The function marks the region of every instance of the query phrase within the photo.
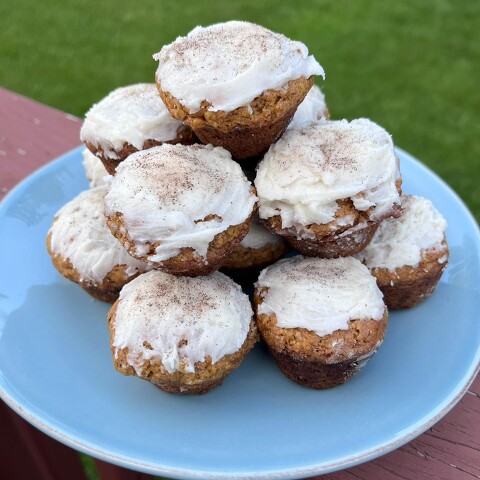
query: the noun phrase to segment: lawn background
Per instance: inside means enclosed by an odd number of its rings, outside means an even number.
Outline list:
[[[213,1],[144,0],[128,2],[113,0],[58,1],[2,0],[0,7],[0,85],[81,117],[88,108],[115,87],[137,82],[152,81],[156,66],[151,56],[165,44],[199,24],[207,24],[230,19],[243,19],[257,22],[305,43],[324,67],[328,76],[322,85],[333,118],[370,117],[392,133],[395,143],[426,163],[450,184],[464,199],[479,220],[480,214],[480,2],[469,0],[417,0],[389,2],[380,0],[318,0],[287,2],[269,0]]]
[[[318,0],[287,2],[269,0],[209,1],[148,0],[125,2],[114,0],[63,1],[3,0],[0,5],[0,85],[81,117],[88,108],[115,87],[138,82],[152,81],[156,65],[151,55],[165,44],[199,24],[205,25],[230,19],[242,19],[254,21],[306,44],[326,70],[327,78],[322,84],[333,118],[370,117],[392,133],[395,143],[423,161],[448,182],[464,199],[479,220],[480,214],[480,2],[467,0],[418,0],[389,2],[380,0]]]

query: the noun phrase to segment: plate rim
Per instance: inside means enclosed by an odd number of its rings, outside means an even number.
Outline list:
[[[251,472],[233,473],[228,471],[197,470],[163,467],[147,462],[139,461],[125,455],[116,455],[104,449],[95,448],[88,442],[83,442],[60,431],[35,415],[34,409],[20,405],[11,394],[7,393],[4,387],[6,382],[0,371],[0,398],[13,410],[32,425],[53,438],[70,447],[96,458],[127,468],[148,473],[175,478],[214,480],[225,479],[230,480],[291,479],[329,473],[358,465],[393,451],[420,435],[446,415],[460,400],[472,384],[480,370],[480,343],[464,376],[451,391],[449,396],[434,409],[413,424],[400,436],[378,446],[374,446],[359,454],[350,456],[343,459],[327,463],[308,465],[300,468],[272,470],[260,472]],[[70,156],[81,153],[85,146],[81,145],[68,151],[36,169],[12,188],[0,202],[0,218],[19,191],[25,188],[36,179],[38,175],[43,175]],[[461,197],[435,172],[412,155],[401,148],[394,148],[426,173],[433,176],[456,200],[461,206],[476,234],[476,243],[480,245],[480,228],[475,218]]]

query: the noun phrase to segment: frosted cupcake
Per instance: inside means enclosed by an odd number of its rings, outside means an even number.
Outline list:
[[[401,180],[398,162],[390,135],[381,127],[367,119],[358,119],[351,122],[345,120],[313,123],[304,128],[288,130],[276,144],[272,145],[262,161],[258,165],[255,183],[259,200],[259,216],[272,231],[283,236],[294,249],[305,255],[329,258],[351,255],[360,251],[368,244],[381,221],[386,218],[399,215],[400,191]]]
[[[185,146],[164,144],[132,155],[118,166],[105,199],[105,212],[110,229],[132,256],[170,273],[182,275],[205,275],[219,268],[247,234],[256,201],[254,190],[239,166],[223,148],[200,145]]]
[[[188,144],[195,143],[191,129],[172,117],[159,97],[154,84],[136,84],[129,86],[118,88],[92,107],[87,113],[80,134],[81,139],[92,153],[100,158],[108,172],[114,176],[117,165],[134,152],[167,143],[173,144],[178,143]]]
[[[81,193],[75,198],[64,206],[56,215],[47,237],[47,248],[54,266],[63,276],[79,285],[91,295],[97,299],[109,302],[114,302],[123,286],[138,275],[149,269],[148,265],[130,256],[113,236],[106,225],[103,210],[103,201],[108,187],[104,185]]]
[[[330,115],[323,92],[321,90],[317,85],[313,85],[309,91],[305,98],[299,106],[292,120],[287,129],[299,129],[308,126],[310,123],[323,120],[329,120]]]
[[[333,259],[305,258],[299,256],[282,260],[262,271],[256,285],[255,294],[256,316],[259,330],[279,368],[287,377],[301,385],[317,389],[329,388],[346,382],[360,370],[378,349],[384,338],[387,322],[387,311],[374,278],[363,264],[352,257]]]
[[[267,150],[270,144],[277,140],[289,124],[297,108],[313,84],[313,75],[325,76],[323,69],[302,43],[294,41],[258,25],[246,22],[232,21],[205,27],[197,27],[185,37],[179,37],[171,44],[163,47],[153,58],[160,62],[156,73],[156,81],[160,95],[172,116],[190,126],[203,143],[221,146],[229,150],[234,158],[243,159],[257,156]]]
[[[433,293],[448,262],[449,252],[445,235],[447,224],[444,218],[434,207],[430,201],[424,198],[412,195],[406,195],[402,197],[403,214],[400,218],[385,220],[380,226],[369,245],[356,257],[364,262],[376,278],[378,284],[384,295],[385,302],[389,309],[409,308],[424,300]]]
[[[151,271],[130,282],[121,292],[119,300],[113,305],[108,315],[112,353],[115,368],[124,375],[135,375],[150,382],[167,392],[181,394],[203,394],[220,385],[227,375],[237,368],[256,342],[258,336],[249,299],[231,279],[217,272],[207,277],[175,277],[159,271]]]
[[[111,178],[100,159],[93,154],[86,148],[82,151],[83,161],[83,165],[87,179],[89,183],[91,188],[94,188],[105,184],[109,182]]]
[[[252,283],[257,279],[261,269],[279,260],[288,250],[288,248],[282,237],[274,234],[264,227],[256,216],[250,226],[250,230],[246,237],[242,240],[234,252],[227,258],[222,267],[222,271],[232,278],[237,282],[241,284]]]

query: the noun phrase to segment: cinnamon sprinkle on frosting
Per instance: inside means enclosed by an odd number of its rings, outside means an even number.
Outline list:
[[[290,40],[283,35],[275,33],[261,26],[249,22],[232,21],[205,27],[197,27],[185,37],[180,37],[152,57],[160,62],[155,76],[163,91],[168,92],[179,100],[182,105],[193,113],[199,110],[203,101],[209,102],[209,111],[231,111],[240,106],[247,105],[256,97],[268,89],[279,89],[285,86],[289,81],[302,77],[308,78],[313,75],[325,76],[323,69],[313,56],[309,56],[307,47],[300,42]]]

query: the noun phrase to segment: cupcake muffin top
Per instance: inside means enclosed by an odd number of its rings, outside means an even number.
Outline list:
[[[246,237],[244,237],[240,243],[243,248],[258,249],[268,244],[276,244],[283,243],[282,237],[271,232],[260,223],[258,219],[254,219],[250,225],[250,230]]]
[[[302,77],[308,78],[313,75],[324,75],[323,69],[314,58],[303,43],[291,40],[284,36],[252,23],[239,21],[230,21],[206,27],[196,27],[185,37],[180,37],[152,57],[160,62],[155,76],[162,89],[178,99],[181,104],[193,114],[199,110],[203,101],[210,103],[208,110],[229,112],[241,106],[247,105],[255,98],[268,89],[280,89],[290,81]]]
[[[422,259],[422,255],[426,250],[446,251],[447,247],[444,242],[447,223],[443,216],[437,211],[430,200],[414,195],[403,195],[402,200],[402,217],[387,219],[381,223],[371,242],[363,251],[355,256],[370,268],[383,268],[391,271],[404,266],[417,266]],[[448,258],[447,253],[444,257],[440,257],[439,263],[444,263]]]
[[[400,197],[396,187],[396,182],[400,177],[398,162],[390,135],[382,128],[368,119],[360,119],[349,122],[345,120],[314,123],[304,128],[288,130],[277,143],[273,144],[257,168],[255,183],[259,200],[259,215],[263,220],[280,214],[283,228],[304,226],[312,224],[325,224],[332,221],[339,207],[336,201],[350,198],[357,211],[368,211],[369,220],[379,220],[390,211],[393,205],[399,203]],[[347,225],[349,219],[344,219]]]
[[[83,165],[85,172],[87,178],[89,182],[91,189],[109,182],[111,178],[100,159],[97,157],[86,148],[82,151],[83,159]]]
[[[52,252],[70,261],[79,274],[82,281],[86,280],[101,283],[106,276],[118,265],[125,265],[125,271],[127,275],[131,276],[149,269],[148,265],[131,257],[112,234],[106,224],[104,214],[104,197],[107,191],[107,186],[103,185],[83,192],[67,204],[56,214],[54,222],[49,232],[51,236],[50,243]]]
[[[329,259],[296,257],[281,260],[262,271],[256,284],[257,288],[268,288],[262,294],[263,302],[258,305],[258,314],[275,315],[278,328],[305,328],[321,336],[330,334],[336,330],[348,330],[350,320],[381,320],[385,312],[385,306],[382,299],[382,294],[378,288],[375,279],[361,262],[351,257]]]
[[[257,199],[253,192],[253,188],[239,166],[223,148],[209,145],[194,145],[188,146],[163,144],[163,145],[133,154],[119,165],[105,198],[105,212],[107,216],[122,215],[122,222],[139,255],[147,255],[150,243],[158,243],[153,254],[148,256],[149,261],[158,262],[177,256],[181,248],[190,247],[201,256],[205,256],[209,245],[215,236],[231,226],[243,223],[251,214]]]
[[[115,317],[114,334],[111,344],[117,349],[128,348],[128,361],[139,375],[143,364],[147,359],[158,358],[169,373],[177,371],[195,372],[195,363],[205,361],[208,356],[214,364],[224,356],[238,351],[246,339],[253,314],[249,299],[231,279],[218,272],[205,277],[177,277],[158,271],[152,271],[138,277],[125,286],[121,291]]]
[[[327,111],[327,107],[324,94],[317,85],[313,85],[302,102],[297,109],[293,118],[287,129],[299,129],[304,127],[313,122],[324,119]]]
[[[125,143],[130,144],[138,150],[142,149],[145,141],[150,140],[165,142],[174,140],[177,136],[177,130],[183,123],[173,118],[169,113],[162,101],[154,84],[137,84],[129,86],[121,87],[113,91],[98,103],[92,106],[90,110],[86,113],[85,120],[80,133],[81,140],[102,149],[107,158],[118,159],[117,151],[121,150]]]

